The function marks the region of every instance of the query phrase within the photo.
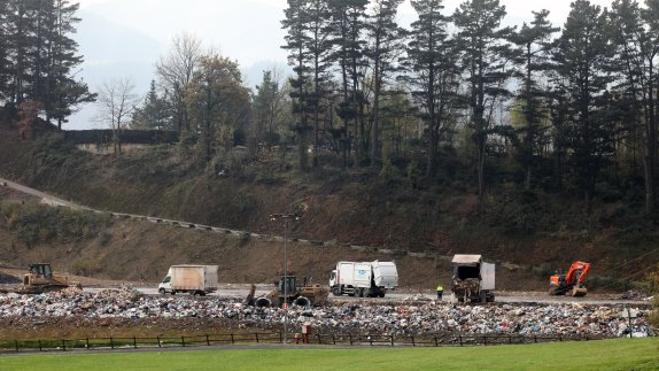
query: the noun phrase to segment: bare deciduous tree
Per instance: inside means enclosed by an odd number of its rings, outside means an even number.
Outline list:
[[[114,80],[104,83],[99,90],[98,94],[99,116],[99,121],[104,124],[109,125],[113,132],[113,138],[114,154],[121,154],[121,144],[119,138],[119,134],[128,124],[131,116],[135,108],[139,102],[139,98],[134,92],[134,83],[128,78],[121,78],[123,79]]]
[[[156,66],[160,84],[164,89],[167,96],[171,101],[175,109],[175,119],[177,128],[179,132],[190,128],[189,117],[186,107],[185,100],[185,96],[195,71],[198,67],[203,54],[201,42],[198,38],[190,34],[184,33],[173,37],[170,53],[159,61]]]

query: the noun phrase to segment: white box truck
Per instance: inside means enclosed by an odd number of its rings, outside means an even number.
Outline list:
[[[495,284],[495,264],[484,262],[481,255],[455,255],[452,261],[454,268],[452,288],[456,298],[459,302],[479,302],[484,303],[489,302],[493,302],[495,298],[494,294]]]
[[[207,294],[217,291],[218,281],[218,265],[175,265],[170,267],[166,276],[159,285],[159,294],[171,293],[173,296],[177,293],[189,293],[195,295],[205,296]]]
[[[346,294],[350,296],[367,297],[384,297],[387,291],[398,287],[398,273],[394,262],[383,262],[375,261],[373,262],[338,262],[335,270],[332,271],[329,283],[332,293],[336,296],[340,296]]]

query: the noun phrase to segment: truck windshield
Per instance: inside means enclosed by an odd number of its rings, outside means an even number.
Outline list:
[[[292,293],[295,292],[295,278],[293,277],[285,277],[279,282],[280,288],[279,288],[282,293],[286,292],[287,296],[288,295]]]
[[[171,281],[171,277],[169,276],[167,276],[167,278],[166,276],[162,282],[163,283],[169,283]]]

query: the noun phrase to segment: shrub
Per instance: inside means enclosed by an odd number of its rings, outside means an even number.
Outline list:
[[[654,327],[659,328],[659,264],[657,264],[657,270],[649,274],[648,275],[646,281],[650,291],[654,295],[653,304],[654,309],[651,313],[650,318],[650,322]]]
[[[75,262],[71,265],[71,270],[75,275],[86,276],[92,276],[98,273],[102,270],[102,266],[98,260],[94,259],[80,259]]]
[[[32,202],[25,204],[2,204],[1,211],[7,220],[9,229],[15,233],[20,240],[30,246],[40,243],[53,241],[70,242],[93,238],[111,223],[112,218],[85,211],[78,211],[62,208],[54,208],[41,205],[36,202]]]

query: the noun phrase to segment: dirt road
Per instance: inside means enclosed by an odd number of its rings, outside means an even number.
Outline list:
[[[611,294],[590,294],[586,297],[576,298],[565,296],[550,296],[543,292],[496,292],[496,302],[500,303],[521,304],[554,304],[558,303],[592,305],[625,305],[642,306],[651,305],[650,301],[636,300],[622,300]],[[435,293],[428,291],[420,292],[403,289],[387,293],[386,298],[361,298],[345,296],[337,297],[330,295],[330,302],[337,304],[344,303],[401,303],[407,301],[431,301],[436,299]],[[249,291],[249,285],[241,284],[221,284],[217,292],[210,296],[231,299],[241,299],[246,297]],[[136,289],[146,295],[159,295],[157,287],[137,287]],[[256,292],[256,296],[267,294],[273,286],[265,284],[258,284]],[[452,294],[446,293],[443,298],[444,302],[458,302]],[[89,292],[99,292],[105,288],[84,288]]]

